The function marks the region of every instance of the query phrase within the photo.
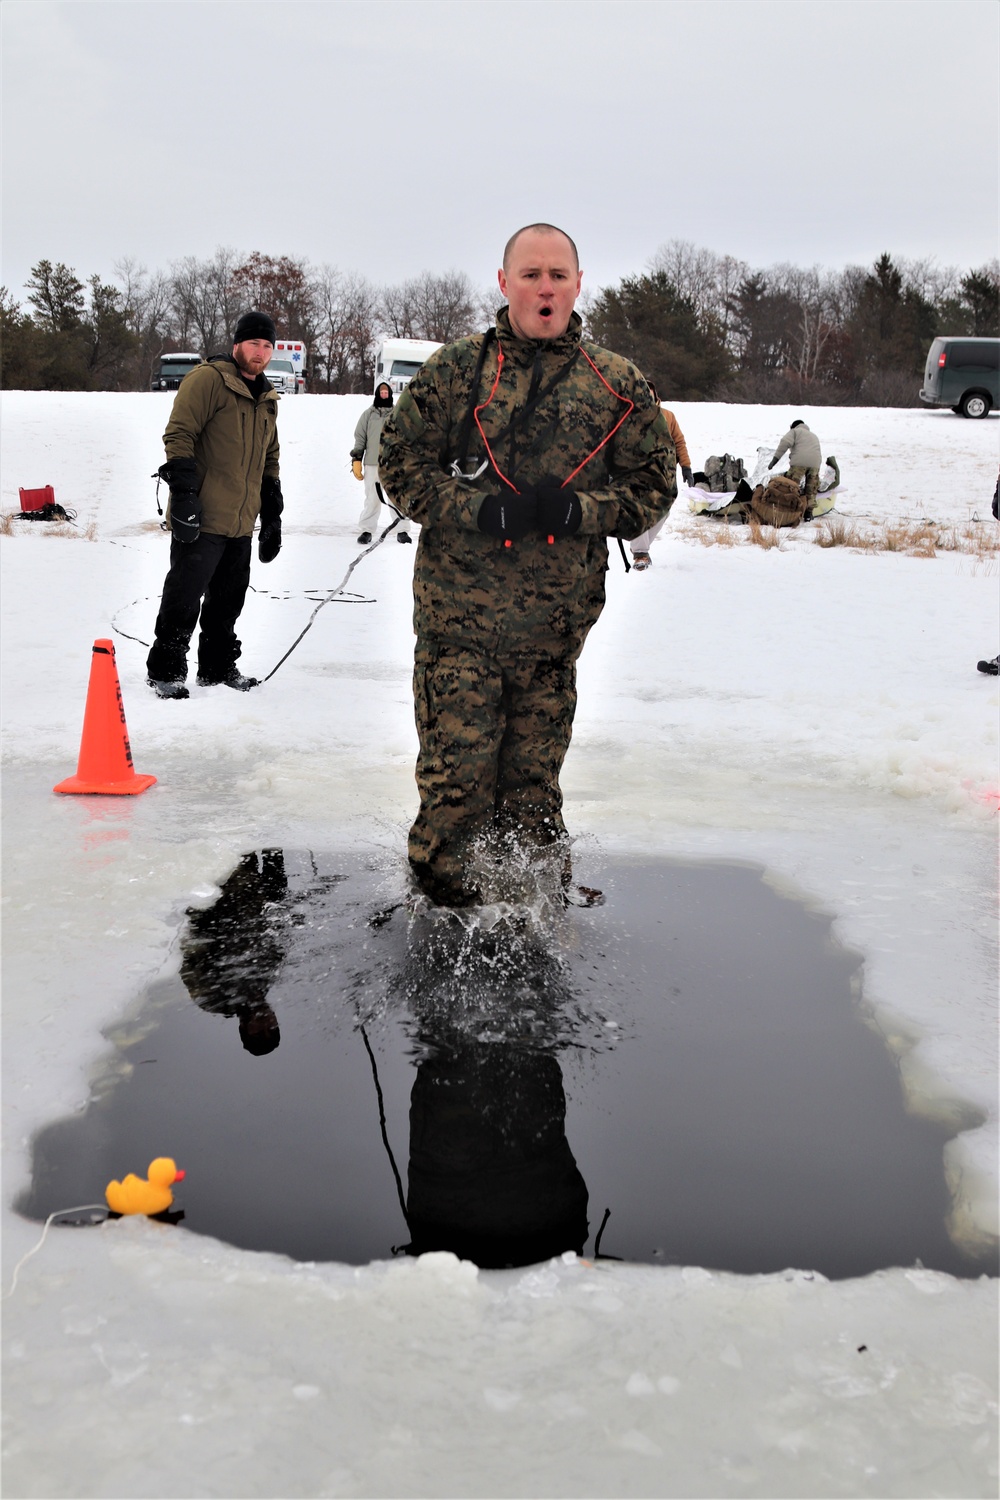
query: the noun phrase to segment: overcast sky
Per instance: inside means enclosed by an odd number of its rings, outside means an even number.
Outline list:
[[[110,280],[115,260],[131,255],[152,269],[224,245],[333,264],[387,283],[427,270],[463,269],[482,287],[493,282],[502,244],[513,229],[536,218],[557,222],[576,238],[591,289],[643,270],[660,245],[675,237],[764,266],[780,260],[831,267],[870,262],[882,251],[969,268],[997,254],[999,6],[992,0],[505,0],[165,0],[6,0],[0,9],[3,47],[3,281],[19,295],[32,264],[43,257]]]

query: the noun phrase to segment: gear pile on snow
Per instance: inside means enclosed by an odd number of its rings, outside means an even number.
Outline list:
[[[820,468],[817,495],[809,510],[800,486],[783,474],[768,471],[773,449],[759,446],[753,471],[748,480],[744,464],[728,455],[706,459],[705,471],[694,475],[694,484],[688,489],[690,513],[728,522],[745,523],[752,519],[763,525],[787,528],[821,516],[832,510],[840,490],[841,476],[837,459],[831,454]]]
[[[746,479],[746,470],[743,461],[727,453],[721,456],[713,455],[706,459],[703,470],[694,474],[692,481],[693,487],[706,489],[712,493],[734,493],[742,480]]]

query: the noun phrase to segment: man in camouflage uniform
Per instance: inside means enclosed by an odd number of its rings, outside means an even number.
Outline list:
[[[463,907],[505,893],[488,872],[511,864],[498,856],[515,848],[555,846],[561,881],[570,892],[570,871],[559,776],[570,740],[576,701],[576,660],[604,605],[609,536],[632,539],[667,514],[676,495],[675,453],[666,422],[642,375],[628,361],[581,339],[581,320],[573,310],[582,282],[575,245],[565,233],[548,224],[518,230],[506,247],[498,284],[508,303],[497,315],[496,330],[456,342],[436,352],[407,386],[383,428],[379,464],[383,486],[396,506],[422,526],[415,566],[415,708],[420,744],[416,775],[422,803],[409,837],[409,859],[419,887],[438,904]],[[494,859],[479,860],[484,834]]]

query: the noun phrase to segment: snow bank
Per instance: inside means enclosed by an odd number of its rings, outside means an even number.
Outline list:
[[[5,1306],[11,1494],[987,1494],[996,1490],[990,1407],[996,1286],[893,1271],[852,1284],[561,1263],[519,1276],[480,1275],[449,1261],[348,1271],[253,1256],[153,1224],[53,1231]],[[775,882],[831,914],[842,937],[866,956],[861,1007],[898,1056],[913,1107],[943,1115],[963,1131],[948,1149],[954,1233],[975,1242],[996,1229],[995,872],[997,682],[974,671],[998,646],[997,565],[954,553],[927,559],[817,549],[801,532],[776,551],[701,546],[692,516],[674,515],[654,546],[652,570],[627,576],[612,554],[608,607],[580,663],[580,713],[563,783],[582,870],[599,877],[602,851],[747,859],[767,865]],[[15,526],[0,542],[4,628],[4,1033],[5,1205],[25,1182],[31,1131],[82,1104],[108,1028],[153,977],[173,967],[183,908],[208,900],[241,851],[255,847],[366,847],[394,878],[414,808],[409,578],[414,550],[388,540],[354,571],[353,602],[331,603],[267,686],[246,696],[194,687],[188,703],[160,703],[143,686],[147,642],[168,556],[151,497],[170,397],[6,393],[2,510],[17,508],[16,487],[53,483],[58,501],[79,511],[77,529]],[[987,518],[996,471],[996,421],[967,422],[948,413],[678,405],[695,464],[726,449],[747,459],[802,414],[837,458],[858,520]],[[347,451],[364,398],[301,397],[281,402],[286,547],[271,567],[257,566],[241,629],[248,672],[270,671],[354,558],[362,488],[351,479]],[[113,633],[136,767],[160,778],[140,799],[60,799],[50,788],[75,767],[93,639]],[[5,1207],[5,1274],[38,1236]]]

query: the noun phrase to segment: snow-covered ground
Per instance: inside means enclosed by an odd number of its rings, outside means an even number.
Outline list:
[[[87,1230],[53,1229],[5,1301],[6,1493],[11,1496],[995,1495],[996,1285],[903,1268],[845,1284],[801,1274],[743,1278],[704,1271],[563,1261],[524,1272],[482,1273],[445,1255],[357,1269],[248,1254],[162,1224],[126,1220]],[[974,668],[1000,646],[996,557],[944,551],[933,558],[816,547],[816,526],[784,536],[780,549],[701,544],[715,526],[678,508],[654,546],[651,571],[627,575],[613,550],[606,610],[583,653],[576,732],[564,775],[567,821],[596,880],[604,851],[759,861],[775,883],[833,916],[837,934],[865,955],[863,1003],[898,1058],[911,1105],[963,1128],[946,1153],[954,1235],[976,1245],[996,1234],[996,851],[998,684]],[[187,703],[156,701],[144,686],[145,647],[168,557],[151,496],[170,397],[7,393],[2,406],[3,512],[17,509],[17,488],[54,484],[57,500],[79,512],[76,528],[15,527],[1,539],[4,634],[4,1291],[39,1231],[9,1209],[27,1179],[31,1132],[83,1105],[104,1038],[154,977],[177,967],[177,935],[185,906],[209,901],[241,852],[264,845],[331,850],[361,844],[399,867],[414,806],[409,549],[390,538],[353,571],[353,602],[330,602],[273,680],[248,696],[194,687]],[[899,519],[996,528],[990,514],[1000,424],[932,412],[677,405],[694,461],[728,450],[748,462],[801,413],[841,464],[845,494],[838,509],[870,530]],[[269,672],[355,557],[360,494],[346,456],[363,398],[287,398],[279,411],[286,512],[284,551],[270,568],[257,565],[242,627],[245,671]],[[93,639],[113,635],[136,768],[159,782],[136,799],[58,798],[51,787],[75,770]]]

